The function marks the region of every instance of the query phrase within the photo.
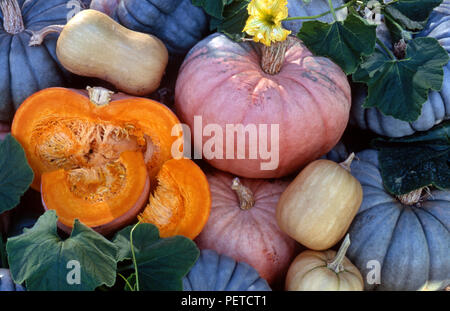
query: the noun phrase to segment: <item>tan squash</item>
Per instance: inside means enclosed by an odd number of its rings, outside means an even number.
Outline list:
[[[338,252],[331,250],[322,252],[307,250],[298,255],[289,268],[286,279],[286,290],[291,291],[362,291],[364,286],[363,279],[359,270],[344,256],[350,244],[350,240],[349,235],[347,235]]]
[[[330,248],[343,238],[348,229],[360,206],[363,198],[362,188],[358,180],[350,174],[350,165],[354,157],[353,153],[346,161],[340,164],[327,160],[316,160],[303,169],[300,173],[282,194],[278,203],[276,214],[278,224],[283,231],[300,243],[313,250],[324,250]]]
[[[119,90],[131,95],[140,96],[150,94],[158,88],[168,62],[168,51],[164,44],[154,36],[130,30],[122,26],[105,14],[95,10],[83,10],[72,18],[65,26],[49,26],[33,34],[29,45],[40,45],[47,34],[60,32],[56,50],[57,56],[62,65],[68,70],[78,75],[102,79],[112,84]]]

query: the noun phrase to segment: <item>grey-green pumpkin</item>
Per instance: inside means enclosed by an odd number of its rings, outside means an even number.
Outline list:
[[[378,152],[374,150],[366,150],[357,154],[351,166],[351,171],[354,177],[358,179],[363,189],[363,202],[349,230],[352,241],[347,253],[348,258],[356,265],[363,275],[366,289],[387,290],[440,290],[450,283],[450,191],[431,190],[429,194],[423,196],[421,202],[411,205],[403,204],[395,197],[385,191],[379,169]]]
[[[411,135],[418,131],[426,131],[445,120],[450,118],[450,61],[444,68],[444,80],[440,91],[430,91],[428,99],[423,105],[421,115],[415,122],[408,122],[396,119],[394,117],[385,115],[376,108],[370,108],[366,109],[362,107],[368,92],[364,85],[358,85],[353,88],[353,99],[350,122],[363,129],[368,129],[380,135],[391,137],[401,137]],[[414,37],[431,37],[437,39],[447,52],[450,53],[450,0],[444,0],[440,6],[434,9],[429,19],[426,27]],[[377,36],[389,47],[393,46],[386,26],[382,24],[377,27]]]
[[[5,269],[1,268],[0,271],[0,292],[3,291],[25,291],[25,289],[22,285],[14,283],[11,276],[10,271],[9,269]]]
[[[188,274],[183,280],[184,291],[271,291],[271,289],[266,281],[260,277],[257,271],[248,264],[241,262],[237,262],[230,257],[224,255],[220,255],[216,252],[212,250],[202,250],[199,258]]]

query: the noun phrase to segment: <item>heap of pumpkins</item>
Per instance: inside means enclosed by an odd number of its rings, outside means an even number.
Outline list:
[[[261,52],[260,45],[248,42],[238,43],[219,33],[208,34],[208,20],[203,11],[188,0],[92,0],[90,9],[82,10],[67,22],[70,11],[65,0],[0,0],[0,132],[10,132],[22,145],[35,175],[31,188],[39,192],[44,208],[56,210],[60,229],[69,233],[75,218],[108,237],[137,219],[155,224],[163,237],[182,235],[194,240],[202,251],[201,256],[184,281],[185,290],[369,290],[440,290],[450,283],[450,192],[433,190],[417,199],[394,197],[385,191],[379,170],[377,152],[369,149],[350,155],[340,142],[352,114],[352,123],[386,136],[406,135],[432,127],[450,116],[450,64],[446,67],[443,91],[430,94],[422,119],[409,125],[387,117],[380,118],[373,109],[361,111],[364,90],[357,86],[352,89],[344,72],[329,59],[313,55],[298,38],[289,37],[286,52],[280,60]],[[266,149],[280,147],[272,155],[279,155],[277,167],[263,169],[269,158],[261,154],[244,158],[238,144],[223,146],[222,155],[195,162],[183,156],[190,141],[180,126],[181,121],[194,130],[196,116],[202,116],[203,130],[213,136],[208,124],[218,125],[226,133],[227,124],[257,125],[278,124],[278,135],[267,135]],[[436,37],[450,53],[450,1],[445,1],[433,13],[427,28],[419,35]],[[307,10],[327,2],[291,0]],[[193,149],[202,150],[211,140],[203,135],[203,141],[194,141]],[[165,105],[165,95],[174,88],[173,105]],[[373,269],[379,269],[380,280],[372,279]],[[85,89],[87,83],[99,85]],[[244,153],[250,150],[248,141]]]

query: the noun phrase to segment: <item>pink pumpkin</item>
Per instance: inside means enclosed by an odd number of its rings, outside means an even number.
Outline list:
[[[285,180],[238,179],[229,174],[215,170],[207,173],[207,177],[210,185],[212,204],[210,217],[204,229],[196,239],[196,243],[200,249],[211,249],[233,258],[237,261],[245,262],[253,267],[259,272],[260,276],[272,284],[283,282],[288,269],[297,252],[298,243],[279,229],[275,216],[276,206],[282,193],[290,182]]]
[[[187,56],[181,68],[176,87],[176,107],[179,117],[190,126],[194,136],[194,116],[202,116],[203,138],[194,140],[195,150],[203,150],[203,157],[214,167],[240,176],[252,178],[272,178],[284,176],[294,172],[311,161],[327,153],[337,144],[347,125],[351,103],[351,90],[346,76],[340,68],[327,58],[314,56],[297,37],[289,37],[286,43],[287,47],[284,59],[269,53],[267,58],[262,57],[261,45],[248,42],[237,43],[222,34],[213,34],[197,44]],[[244,131],[239,132],[228,150],[225,136],[227,124],[258,127],[258,136],[252,147],[252,141]],[[210,146],[214,134],[205,127],[215,123],[222,128],[223,146],[217,144],[210,150],[222,152],[223,157],[205,154],[205,147]],[[239,138],[245,142],[245,156],[238,157],[238,146]],[[274,60],[280,64],[281,70],[272,74],[266,73],[273,70]],[[272,136],[272,129],[276,133],[276,126],[280,127],[277,135]],[[267,124],[267,131],[259,130],[263,124]],[[250,156],[257,145],[257,156]],[[261,142],[266,143],[267,149],[261,147]],[[263,134],[267,132],[267,139],[263,140]]]

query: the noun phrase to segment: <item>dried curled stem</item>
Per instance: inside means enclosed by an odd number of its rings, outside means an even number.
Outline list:
[[[239,199],[240,203],[240,208],[243,210],[248,210],[252,208],[254,206],[255,202],[253,192],[247,187],[242,184],[239,178],[235,177],[232,182],[231,189],[235,191]]]

